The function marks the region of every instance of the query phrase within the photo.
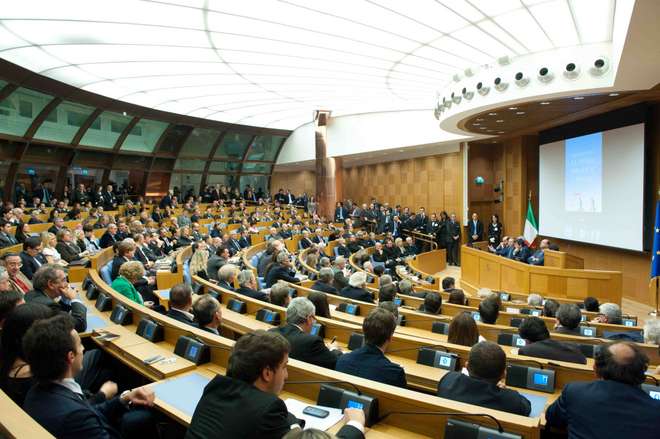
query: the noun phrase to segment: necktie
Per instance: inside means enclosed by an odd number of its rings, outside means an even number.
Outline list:
[[[33,257],[33,259],[38,267],[41,267],[42,263],[37,259],[39,258]]]
[[[17,277],[16,277],[13,279],[15,284],[19,287],[24,294],[26,294],[30,289],[24,282]]]

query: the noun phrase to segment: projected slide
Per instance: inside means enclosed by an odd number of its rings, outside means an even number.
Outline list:
[[[565,140],[565,209],[569,212],[602,212],[602,132]]]
[[[638,124],[610,130],[542,144],[539,151],[539,233],[545,236],[641,251],[643,246],[644,146],[644,124]]]

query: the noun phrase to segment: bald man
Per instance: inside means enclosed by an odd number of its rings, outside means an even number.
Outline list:
[[[660,431],[660,401],[650,397],[640,386],[645,380],[645,375],[649,362],[648,358],[634,343],[619,341],[603,345],[596,353],[594,359],[594,370],[599,380],[587,382],[575,382],[566,384],[560,397],[546,410],[546,419],[549,426],[568,428],[568,439],[588,438],[613,438],[634,437],[638,439],[646,439],[657,438]]]

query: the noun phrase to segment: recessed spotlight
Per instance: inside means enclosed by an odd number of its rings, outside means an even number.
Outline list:
[[[125,111],[121,114],[123,114],[123,116],[127,116],[127,113]]]
[[[614,97],[619,96],[619,93],[610,93],[609,95],[610,97]]]
[[[488,128],[486,127],[481,127],[478,129],[485,130]]]
[[[477,118],[476,121],[480,121],[479,122],[484,120],[484,118]]]
[[[577,96],[572,99],[576,100],[582,100],[585,98],[582,96]]]
[[[502,131],[498,131],[498,134],[503,134],[506,132]]]
[[[548,105],[551,103],[549,102],[540,102],[540,105]]]
[[[518,109],[518,107],[509,107],[508,109],[513,111]]]
[[[479,123],[474,123],[471,125],[476,126],[482,125]]]
[[[523,115],[526,113],[523,111],[518,111],[517,110],[516,115]]]
[[[498,114],[494,112],[492,112],[487,114],[490,116],[495,116]]]
[[[500,119],[495,121],[498,123],[502,123],[505,121],[501,119]]]

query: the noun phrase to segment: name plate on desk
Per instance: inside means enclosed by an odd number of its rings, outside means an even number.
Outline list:
[[[417,363],[437,368],[453,371],[459,370],[458,369],[459,364],[457,355],[450,353],[427,348],[421,348],[418,354]]]
[[[526,344],[525,340],[521,338],[518,334],[504,333],[498,335],[497,342],[498,344],[502,345],[518,347],[524,347]]]
[[[337,306],[337,310],[341,312],[344,312],[353,315],[359,315],[359,306],[356,304],[342,302]]]

